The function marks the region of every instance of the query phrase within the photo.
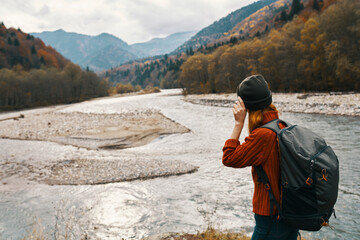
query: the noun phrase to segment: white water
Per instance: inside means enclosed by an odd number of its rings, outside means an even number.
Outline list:
[[[179,91],[168,90],[158,94],[96,100],[70,105],[60,110],[70,112],[74,111],[104,113],[112,113],[151,108],[159,109],[166,116],[191,129],[190,133],[173,135],[160,138],[145,146],[123,150],[105,150],[93,151],[47,142],[25,141],[0,139],[0,161],[48,161],[52,159],[66,159],[73,156],[97,158],[101,159],[105,156],[142,156],[144,160],[153,158],[162,159],[180,160],[200,167],[198,172],[192,174],[147,180],[91,186],[50,186],[38,184],[23,185],[22,183],[0,186],[0,239],[19,239],[32,229],[35,217],[39,219],[49,235],[53,234],[57,215],[59,222],[58,227],[62,230],[61,222],[69,222],[73,227],[72,231],[76,234],[86,231],[90,236],[102,239],[140,239],[146,236],[168,232],[192,232],[205,229],[210,222],[218,228],[245,232],[250,235],[253,227],[252,200],[253,185],[249,168],[243,169],[226,168],[221,164],[222,148],[225,141],[230,135],[233,125],[231,109],[190,104],[182,101],[182,96],[166,96]],[[359,118],[283,113],[282,118],[290,122],[308,126],[324,137],[338,155],[341,168],[339,197],[336,206],[337,219],[331,217],[330,222],[336,230],[327,228],[315,233],[301,233],[305,237],[315,239],[360,239],[360,194],[358,182],[360,173],[359,159],[360,153],[360,125]],[[246,130],[240,138],[246,137]]]

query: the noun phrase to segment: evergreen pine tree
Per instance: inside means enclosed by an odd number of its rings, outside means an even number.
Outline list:
[[[230,43],[234,44],[237,43],[237,38],[235,37],[231,37],[230,39]]]
[[[194,53],[193,49],[194,48],[190,47],[189,52],[190,55],[193,55]]]
[[[296,15],[304,9],[304,7],[302,3],[301,4],[301,0],[293,0],[293,1],[289,15],[289,20],[292,20],[294,16],[295,15]]]
[[[314,0],[313,7],[313,9],[319,11],[320,9],[319,5],[317,1],[318,0]]]
[[[289,19],[288,18],[287,14],[285,10],[284,10],[282,11],[281,12],[280,17],[280,21],[285,22]]]
[[[14,44],[15,46],[19,46],[20,44],[19,40],[16,38],[15,37]]]
[[[31,54],[35,54],[36,56],[37,52],[34,45],[32,45],[31,50]]]

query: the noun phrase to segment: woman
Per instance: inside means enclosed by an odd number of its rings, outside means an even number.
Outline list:
[[[243,80],[239,85],[237,89],[238,101],[236,101],[232,110],[235,118],[235,125],[230,138],[225,142],[222,161],[225,166],[236,168],[243,168],[248,166],[252,166],[252,175],[255,187],[253,198],[253,211],[255,215],[255,226],[252,240],[263,239],[296,240],[299,231],[290,227],[276,217],[271,217],[270,215],[277,215],[277,210],[276,206],[270,206],[270,200],[269,193],[266,189],[264,184],[258,182],[258,175],[254,167],[261,165],[269,179],[270,187],[274,195],[277,202],[280,202],[280,161],[279,150],[276,133],[268,129],[258,127],[268,122],[278,118],[278,112],[272,102],[272,95],[264,78],[260,75],[253,75]],[[250,135],[246,137],[244,142],[240,145],[239,138],[243,128],[245,119],[247,112],[249,113],[248,120],[248,126]],[[274,212],[270,214],[270,209]]]

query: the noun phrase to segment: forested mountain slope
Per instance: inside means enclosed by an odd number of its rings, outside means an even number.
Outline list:
[[[175,55],[166,55],[161,58],[151,58],[132,62],[110,70],[103,73],[110,83],[129,83],[145,87],[149,85],[159,86],[164,88],[183,87],[188,93],[233,92],[240,81],[248,75],[258,73],[263,74],[270,83],[273,91],[341,91],[360,90],[359,81],[360,64],[359,59],[359,37],[360,22],[359,1],[343,0],[308,0],[304,1],[296,0],[279,0],[256,11],[231,29],[225,37],[213,41],[201,46],[197,49],[188,49],[183,53]]]
[[[0,110],[12,110],[16,109],[75,102],[95,97],[103,96],[107,95],[108,86],[107,82],[101,79],[94,73],[90,71],[84,71],[78,66],[72,63],[51,47],[44,44],[42,40],[36,38],[29,34],[22,32],[20,29],[6,28],[2,22],[0,25]]]
[[[20,29],[8,28],[3,24],[5,23],[0,23],[0,68],[12,68],[13,66],[20,65],[26,69],[35,68],[39,68],[43,65],[50,67],[63,68],[69,61],[60,54],[50,46],[46,46],[43,41],[29,34],[22,32]]]

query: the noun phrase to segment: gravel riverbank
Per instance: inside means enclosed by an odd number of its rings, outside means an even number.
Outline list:
[[[165,135],[186,133],[191,131],[165,116],[157,110],[149,109],[126,111],[116,114],[107,114],[76,112],[62,112],[60,107],[55,109],[50,107],[41,109],[14,113],[2,114],[0,120],[0,139],[28,140],[30,144],[41,145],[41,142],[52,142],[76,147],[86,154],[71,154],[66,159],[49,156],[49,161],[41,161],[32,158],[26,161],[15,161],[10,153],[0,160],[0,183],[8,185],[21,179],[28,181],[44,183],[51,185],[101,184],[113,182],[127,181],[184,174],[196,171],[198,167],[178,161],[134,156],[119,153],[119,150],[145,145],[158,138]],[[92,151],[107,153],[107,157],[95,157]],[[22,114],[22,118],[13,118]],[[22,152],[19,148],[16,152]],[[49,153],[44,152],[44,156]]]
[[[164,135],[189,132],[190,130],[184,127],[161,114],[160,112],[152,110],[138,111],[126,112],[118,114],[100,114],[76,112],[62,112],[52,111],[40,113],[28,114],[23,114],[23,118],[0,121],[0,137],[14,139],[48,141],[91,149],[121,149],[145,145],[160,136]]]
[[[285,112],[308,113],[318,114],[337,115],[360,117],[360,94],[348,94],[326,93],[309,93],[305,94],[299,93],[273,93],[273,102],[278,109],[279,110]],[[189,95],[184,98],[185,101],[196,104],[200,104],[223,107],[232,107],[234,102],[236,99],[236,94],[204,94],[202,95]]]

